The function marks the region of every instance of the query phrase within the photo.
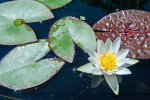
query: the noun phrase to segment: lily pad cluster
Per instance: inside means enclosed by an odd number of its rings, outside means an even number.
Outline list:
[[[50,10],[50,9],[47,8],[47,6],[52,9],[54,9],[62,6],[69,2],[71,2],[71,0],[39,0],[40,2],[29,0],[23,0],[19,1],[13,1],[0,4],[0,28],[1,26],[0,33],[0,44],[7,45],[15,45],[27,43],[37,41],[37,38],[34,31],[25,23],[29,23],[36,22],[46,20],[53,18],[54,16]],[[44,4],[46,5],[43,5]]]
[[[109,53],[109,51],[117,49],[119,52],[120,44],[123,49],[130,49],[129,57],[146,59],[150,57],[149,40],[149,27],[148,23],[150,18],[150,13],[146,12],[134,10],[121,11],[108,15],[103,18],[92,27],[85,22],[77,18],[73,17],[66,17],[59,20],[54,23],[50,29],[48,39],[37,39],[35,33],[31,27],[26,24],[29,23],[41,21],[50,19],[54,17],[50,9],[55,9],[63,6],[73,0],[21,0],[19,1],[12,1],[0,4],[0,44],[5,45],[20,45],[15,48],[3,58],[0,64],[0,85],[11,89],[20,90],[30,88],[41,84],[47,81],[59,71],[62,67],[66,61],[72,63],[74,58],[75,52],[75,44],[90,55],[89,59],[91,63],[86,64],[85,66],[81,66],[78,70],[83,72],[90,73],[94,73],[94,75],[103,75],[110,86],[117,95],[119,90],[117,77],[111,77],[110,75],[118,73],[114,71],[114,64],[115,66],[117,61],[113,52]],[[127,63],[126,60],[130,60],[130,65],[137,63],[139,61],[131,60],[130,58],[125,60],[129,50],[125,51],[121,51],[121,53],[115,53],[118,55],[122,55],[120,62],[122,62],[119,66],[125,65]],[[57,58],[53,58],[41,59],[51,50],[61,59]],[[103,81],[98,76],[98,80],[94,81],[92,86],[95,87]],[[96,47],[96,40],[95,33],[100,40],[98,46]],[[96,48],[98,53],[103,49],[103,55],[95,55]],[[118,70],[125,70],[129,72],[127,73],[121,72],[125,74],[130,74],[129,70],[123,68],[129,66],[125,66]],[[102,60],[106,58],[111,58],[112,63],[107,62]],[[117,44],[116,42],[113,43],[109,41],[114,40],[118,37],[120,37]],[[97,66],[99,67],[100,63],[103,65],[101,71]],[[107,40],[106,45],[102,42]],[[148,15],[142,19],[144,15]],[[96,33],[92,30],[95,29]],[[121,45],[121,41],[124,40]],[[95,57],[101,57],[98,59]],[[111,64],[111,67],[107,66]],[[146,39],[145,41],[142,39]],[[112,81],[117,80],[114,82]]]
[[[15,48],[3,58],[0,64],[0,85],[11,89],[20,90],[30,88],[41,84],[48,80],[60,70],[64,64],[64,60],[71,63],[73,62],[74,55],[75,51],[75,47],[74,43],[81,47],[85,52],[89,49],[95,52],[96,44],[96,40],[94,32],[92,28],[86,23],[76,18],[72,17],[67,17],[59,20],[54,24],[50,30],[49,36],[49,40],[44,39],[38,40],[35,33],[30,26],[25,23],[29,23],[36,22],[46,20],[53,18],[54,16],[50,10],[51,9],[55,9],[60,7],[70,2],[72,0],[21,0],[19,1],[12,1],[0,4],[0,27],[1,25],[0,34],[0,44],[5,45],[20,45]],[[41,60],[50,50],[52,48],[55,54],[59,57],[63,59],[55,58],[49,58]]]

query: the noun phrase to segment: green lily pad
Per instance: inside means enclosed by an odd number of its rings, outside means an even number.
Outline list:
[[[35,0],[38,1],[47,6],[48,8],[53,9],[59,8],[67,4],[73,0]]]
[[[0,44],[7,45],[13,45],[22,44],[30,42],[37,41],[36,35],[35,34],[33,30],[27,25],[25,23],[35,22],[40,21],[46,20],[54,17],[50,10],[47,7],[40,3],[35,1],[23,0],[21,1],[12,1],[0,4],[0,39]]]
[[[21,66],[15,69],[13,69],[7,72],[3,73],[0,74],[0,84],[5,87],[17,90],[20,90],[30,88],[41,84],[48,80],[54,75],[58,72],[63,65],[64,63],[62,60],[58,59],[46,59],[42,60],[38,62],[32,63],[27,65]]]
[[[47,59],[39,61],[37,60],[39,60],[47,54],[50,50],[48,43],[48,41],[43,39],[44,40],[39,40],[38,42],[30,44],[19,46],[15,48],[3,58],[0,64],[0,85],[4,86],[5,87],[13,89],[18,90],[29,88],[41,84],[49,79],[62,67],[64,63],[62,60],[58,59]],[[37,61],[39,62],[36,62]]]
[[[38,42],[26,45],[20,46],[15,48],[3,58],[0,64],[0,75],[4,73],[8,72],[21,67],[32,63],[40,59],[47,54],[50,50],[48,43],[48,41],[46,40],[39,40]]]
[[[73,61],[74,55],[74,46],[73,41],[82,49],[83,49],[86,53],[87,49],[92,51],[90,52],[94,52],[96,48],[96,40],[94,32],[90,26],[84,22],[76,18],[72,17],[68,17],[61,19],[56,22],[52,27],[49,34],[49,39],[50,45],[53,51],[54,51],[56,55],[65,60],[71,63]]]

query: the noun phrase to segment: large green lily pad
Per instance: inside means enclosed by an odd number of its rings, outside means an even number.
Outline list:
[[[73,0],[35,0],[38,1],[45,5],[49,8],[51,9],[55,9],[63,6],[67,4]]]
[[[29,88],[41,84],[49,79],[62,67],[64,63],[62,60],[58,59],[47,59],[39,61],[37,60],[39,60],[47,54],[50,50],[47,40],[39,40],[38,42],[30,44],[19,46],[15,48],[3,58],[0,64],[0,85],[4,86],[5,87],[17,90]]]
[[[40,21],[46,20],[54,17],[50,10],[47,7],[40,3],[35,1],[25,0],[21,0],[23,1],[12,1],[0,4],[0,39],[0,44],[7,45],[13,45],[22,44],[30,42],[37,41],[36,35],[35,34],[33,30],[27,25],[25,23],[35,22]]]
[[[68,17],[61,19],[56,22],[52,27],[49,34],[49,39],[50,45],[52,49],[55,53],[56,55],[65,60],[71,63],[73,61],[74,55],[74,46],[73,41],[80,47],[85,51],[90,50],[92,52],[94,52],[96,48],[96,41],[94,32],[90,26],[84,22],[76,18],[72,17]]]

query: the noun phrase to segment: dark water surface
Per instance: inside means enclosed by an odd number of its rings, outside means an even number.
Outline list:
[[[115,96],[107,85],[107,84],[104,83],[98,86],[97,88],[93,89],[90,88],[90,83],[91,79],[89,78],[74,69],[88,62],[87,57],[89,56],[88,55],[84,53],[81,49],[76,46],[76,53],[73,64],[66,63],[60,71],[49,81],[37,87],[25,90],[19,91],[14,91],[0,86],[0,95],[2,95],[29,100],[150,100],[150,60],[140,60],[140,63],[137,64],[129,68],[132,72],[132,74],[127,76],[123,76],[123,81],[121,85],[120,83],[120,91],[119,96]],[[111,12],[124,9],[141,9],[146,11],[150,11],[150,0],[96,0],[72,0],[74,1],[64,7],[60,8],[61,9],[52,10],[55,16],[56,17],[52,19],[41,23],[35,23],[29,24],[35,31],[36,32],[39,39],[45,38],[47,39],[48,37],[48,33],[51,26],[55,21],[61,18],[68,16],[74,16],[79,18],[79,16],[85,16],[86,20],[91,26],[95,23],[101,18]],[[0,59],[1,59],[11,50],[16,46],[4,46],[0,45]],[[50,53],[44,58],[51,57],[56,57],[56,56],[51,50]],[[0,96],[0,100],[12,100],[7,98]],[[0,0],[0,3],[8,1],[12,1],[10,0]]]

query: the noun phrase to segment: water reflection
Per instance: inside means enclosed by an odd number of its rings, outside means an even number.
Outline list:
[[[104,9],[108,12],[112,12],[117,10],[132,9],[144,9],[144,4],[148,2],[148,0],[80,0],[83,2],[89,5],[96,6],[100,7]]]

